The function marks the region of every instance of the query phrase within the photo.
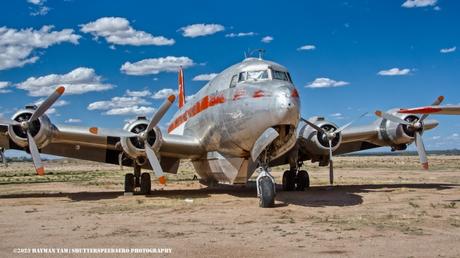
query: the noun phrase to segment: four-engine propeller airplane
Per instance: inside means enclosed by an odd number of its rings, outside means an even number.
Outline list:
[[[8,119],[0,119],[0,151],[4,161],[3,150],[8,149],[24,150],[31,154],[37,174],[44,175],[45,171],[40,158],[41,153],[133,167],[134,173],[125,174],[124,192],[133,192],[138,186],[141,192],[147,194],[151,189],[151,178],[149,173],[141,173],[141,168],[153,170],[160,183],[165,184],[164,172],[177,173],[180,159],[190,159],[202,182],[209,184],[216,183],[245,184],[254,172],[258,172],[256,183],[260,207],[273,207],[275,197],[275,181],[270,172],[270,167],[288,163],[291,168],[283,173],[282,186],[285,191],[303,191],[310,185],[308,172],[301,169],[303,161],[318,162],[320,166],[330,166],[330,183],[333,184],[333,155],[387,146],[395,150],[405,150],[409,144],[415,142],[423,168],[428,168],[427,156],[421,136],[424,131],[432,129],[438,125],[437,121],[426,119],[430,111],[421,116],[414,115],[421,110],[392,109],[386,112],[377,111],[378,118],[371,124],[353,127],[350,123],[340,127],[322,117],[313,117],[308,120],[300,117],[300,98],[287,69],[279,64],[258,58],[246,58],[245,60],[226,69],[209,82],[185,104],[182,71],[179,75],[179,108],[166,131],[159,128],[158,124],[175,99],[174,95],[169,96],[150,120],[140,116],[133,122],[126,124],[123,130],[63,126],[53,124],[45,113],[64,92],[65,88],[61,86],[39,106],[27,106]],[[444,99],[440,97],[433,103],[432,110],[447,110],[447,107],[437,107]]]

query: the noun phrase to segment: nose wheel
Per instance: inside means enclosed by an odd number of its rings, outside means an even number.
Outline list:
[[[295,171],[297,170],[288,170],[283,173],[282,185],[283,191],[306,191],[304,190],[310,186],[310,184],[309,175],[307,171],[303,170]]]
[[[273,177],[269,172],[268,168],[259,167],[259,174],[256,180],[257,188],[257,192],[259,199],[259,205],[260,207],[265,208],[274,207],[276,192],[275,185],[275,181]]]

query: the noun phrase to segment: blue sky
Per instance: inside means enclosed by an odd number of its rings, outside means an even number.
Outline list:
[[[191,95],[207,82],[194,80],[195,76],[216,73],[241,60],[248,49],[265,48],[265,58],[280,63],[288,68],[301,95],[303,116],[323,115],[341,125],[367,111],[371,113],[377,109],[428,105],[439,95],[446,96],[445,104],[460,104],[460,48],[460,18],[458,14],[460,3],[446,0],[338,1],[232,1],[225,4],[221,1],[147,1],[20,0],[1,2],[0,32],[0,114],[10,116],[18,108],[37,101],[58,84],[66,83],[70,85],[61,102],[50,116],[54,123],[88,126],[122,127],[125,120],[136,117],[134,113],[151,112],[163,101],[161,97],[177,88],[176,65],[185,65],[186,94]],[[424,136],[427,149],[443,149],[460,148],[460,117],[435,116],[442,124]],[[176,108],[172,108],[162,122],[163,126],[169,121]],[[374,117],[369,115],[358,122],[365,123],[372,121]]]

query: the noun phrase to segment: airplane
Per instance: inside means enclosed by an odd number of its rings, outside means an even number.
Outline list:
[[[227,184],[247,184],[250,177],[257,171],[256,186],[260,207],[273,207],[276,194],[275,180],[271,173],[271,167],[285,164],[289,165],[282,178],[282,190],[287,191],[305,191],[310,185],[309,173],[301,167],[308,160],[321,166],[329,166],[330,185],[334,183],[333,156],[341,154],[387,146],[394,150],[405,150],[407,146],[415,142],[422,166],[428,170],[427,154],[421,137],[424,131],[437,127],[438,121],[426,119],[428,115],[419,116],[402,112],[398,109],[392,109],[385,112],[377,111],[378,118],[370,124],[355,126],[351,122],[340,126],[319,116],[303,119],[300,114],[301,99],[287,68],[277,63],[258,57],[246,57],[242,62],[227,68],[210,81],[187,101],[185,99],[183,73],[181,68],[179,74],[178,110],[174,115],[166,131],[159,128],[158,124],[175,100],[175,95],[169,96],[149,121],[144,115],[127,124],[122,129],[107,129],[96,127],[75,127],[53,124],[45,113],[66,89],[61,86],[39,106],[28,106],[18,111],[9,119],[0,119],[0,141],[1,153],[8,149],[23,150],[31,154],[37,174],[44,175],[45,171],[40,158],[40,153],[120,165],[133,168],[133,173],[125,173],[124,190],[127,194],[139,191],[144,195],[151,192],[151,174],[140,170],[152,170],[162,186],[166,184],[165,173],[177,173],[180,160],[190,159],[202,183],[209,185],[218,183]],[[432,106],[439,106],[444,98],[439,96]]]

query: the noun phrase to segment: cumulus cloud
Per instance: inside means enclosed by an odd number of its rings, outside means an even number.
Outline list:
[[[183,56],[181,57],[168,56],[166,57],[154,58],[146,59],[133,63],[129,62],[125,62],[120,69],[123,73],[130,75],[138,75],[157,74],[161,72],[177,72],[180,67],[186,68],[195,65],[192,59]]]
[[[193,78],[193,81],[209,81],[213,79],[213,78],[217,76],[217,73],[212,73],[208,74],[202,74],[198,75]]]
[[[113,85],[102,82],[101,76],[97,75],[93,68],[79,67],[66,74],[54,74],[38,77],[31,77],[15,86],[18,88],[28,91],[30,96],[48,96],[59,86],[64,86],[66,89],[65,95],[80,94],[96,91],[102,91],[112,89]]]
[[[440,50],[440,53],[448,53],[455,52],[456,50],[456,46],[449,48],[444,48]]]
[[[121,97],[113,97],[112,99],[104,101],[97,101],[89,104],[87,108],[89,110],[99,110],[106,111],[102,114],[111,115],[144,115],[149,114],[155,111],[155,109],[149,106],[151,103],[141,97],[131,97],[126,95]]]
[[[69,104],[69,102],[65,100],[59,100],[53,104],[53,107],[61,107]],[[42,98],[38,100],[33,103],[38,106],[38,105],[42,104],[45,99],[43,98]]]
[[[407,68],[403,69],[397,68],[391,68],[393,69],[379,71],[378,74],[378,75],[385,76],[397,76],[408,75],[410,71],[411,70]]]
[[[60,31],[52,31],[53,26],[44,26],[39,30],[35,30],[31,28],[18,30],[2,26],[4,27],[0,27],[0,70],[3,70],[16,67],[21,67],[27,64],[36,62],[39,58],[38,56],[33,54],[34,49],[45,49],[53,45],[65,42],[69,42],[76,45],[81,36],[74,34],[72,29],[64,29]]]
[[[133,91],[127,90],[126,93],[127,96],[134,97],[146,97],[151,95],[151,92],[148,90],[137,91]]]
[[[243,37],[254,36],[258,34],[254,32],[240,32],[238,33],[230,33],[225,35],[225,37],[232,38],[239,37]]]
[[[194,25],[189,25],[181,28],[178,30],[182,31],[182,35],[185,37],[189,37],[193,38],[203,36],[211,35],[221,31],[222,31],[226,30],[224,26],[219,24],[192,24]]]
[[[316,79],[305,86],[305,87],[310,88],[324,88],[337,87],[344,86],[349,84],[349,82],[343,81],[338,81],[328,78],[316,78]]]
[[[8,87],[12,84],[10,82],[4,81],[0,81],[0,94],[3,93],[8,93],[12,91],[8,89],[6,88]]]
[[[134,46],[151,45],[161,46],[166,45],[173,45],[176,40],[166,38],[163,36],[153,36],[152,34],[142,31],[135,30],[127,19],[120,17],[102,17],[95,21],[80,25],[82,32],[92,34],[96,40],[100,37],[104,37],[108,43],[119,45],[132,45]]]
[[[300,47],[296,50],[300,51],[304,51],[315,50],[316,48],[316,46],[312,45],[305,45]]]
[[[66,120],[65,119],[65,123],[81,123],[81,119],[74,118],[70,118]]]
[[[262,38],[261,41],[261,42],[265,43],[269,43],[275,39],[271,36],[266,36]]]
[[[409,8],[423,7],[432,6],[436,5],[437,1],[438,0],[406,0],[402,5],[402,7]]]
[[[164,99],[171,95],[177,95],[179,91],[168,88],[164,88],[154,93],[152,97],[154,99]]]

